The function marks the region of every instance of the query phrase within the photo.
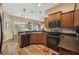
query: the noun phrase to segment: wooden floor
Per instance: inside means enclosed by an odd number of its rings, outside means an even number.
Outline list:
[[[30,55],[58,55],[60,54],[55,51],[43,45],[37,44],[32,44],[30,45],[26,46],[28,47],[19,48],[19,54],[23,55],[27,55],[25,54]]]
[[[26,47],[22,48],[18,48],[17,38],[15,39],[10,39],[3,43],[2,50],[3,55],[48,55],[49,54],[50,56],[52,51],[53,54],[52,55],[58,55],[58,53],[54,52],[56,51],[51,50],[46,47],[42,45],[30,45]],[[49,53],[45,51],[50,50],[50,52]]]
[[[18,55],[17,45],[18,45],[16,40],[11,39],[7,40],[7,41],[3,43],[2,50],[2,54],[5,55]]]

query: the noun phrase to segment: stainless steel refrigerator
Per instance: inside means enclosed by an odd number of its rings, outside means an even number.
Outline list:
[[[0,16],[0,53],[2,53],[1,48],[2,50],[2,44],[3,38],[2,27],[2,23],[1,14]]]

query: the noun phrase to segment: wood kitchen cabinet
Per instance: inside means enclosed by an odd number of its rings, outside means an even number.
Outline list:
[[[48,17],[44,19],[45,27],[48,28],[49,28],[49,18]]]
[[[34,33],[31,33],[30,36],[30,44],[46,44],[46,34],[38,32]]]
[[[59,48],[60,53],[59,51],[60,55],[76,55],[78,54],[67,49],[61,48]]]
[[[59,48],[60,46],[59,51],[60,55],[79,55],[79,42],[75,36],[63,35],[61,35],[60,37]]]
[[[61,16],[61,27],[64,28],[70,28],[74,27],[74,22],[73,17],[74,19],[73,12],[72,10],[71,12],[63,13]]]
[[[30,44],[42,44],[46,45],[46,43],[47,35],[45,33],[41,32],[31,32],[27,33],[20,33],[18,36],[18,41],[19,47],[24,47],[29,45]]]
[[[61,11],[57,12],[56,12],[49,15],[49,17],[45,18],[45,22],[44,20],[45,24],[45,27],[48,28],[50,27],[49,23],[50,24],[49,22],[60,20],[61,20]]]
[[[49,15],[49,28],[54,28],[62,26],[61,25],[61,11],[57,12],[56,12]]]
[[[60,20],[61,18],[61,13],[63,12],[60,11],[58,12],[56,12],[49,15],[49,19],[52,20]]]
[[[79,9],[77,10],[75,10],[74,15],[74,27],[79,26]]]

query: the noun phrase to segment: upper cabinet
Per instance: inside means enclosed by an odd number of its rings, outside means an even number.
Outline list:
[[[60,20],[61,18],[61,11],[54,13],[49,15],[50,20]]]
[[[60,27],[61,23],[60,25],[61,21],[61,11],[55,13],[53,13],[49,15],[49,28],[53,28]]]
[[[75,10],[74,15],[74,27],[79,26],[79,9],[77,10]]]
[[[74,21],[73,16],[74,18],[73,14],[74,12],[72,10],[71,12],[63,13],[61,16],[61,27],[64,28],[70,28],[74,27]]]
[[[74,27],[78,27],[79,25],[79,3],[76,3],[75,6],[74,17]]]
[[[49,17],[48,17],[44,19],[45,28],[49,28]]]

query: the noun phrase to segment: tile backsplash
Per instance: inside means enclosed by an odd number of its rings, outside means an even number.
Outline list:
[[[75,28],[46,28],[45,31],[54,32],[63,32],[66,33],[64,32],[69,33],[76,33],[75,30]]]

